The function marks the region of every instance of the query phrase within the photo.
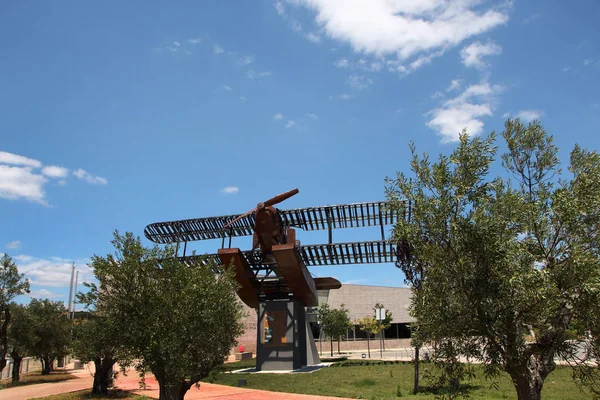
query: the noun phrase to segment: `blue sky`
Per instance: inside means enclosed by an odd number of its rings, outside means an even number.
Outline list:
[[[600,6],[597,1],[516,1],[509,2],[418,0],[265,0],[261,1],[97,2],[4,2],[0,8],[0,221],[0,250],[9,253],[33,282],[33,296],[64,300],[68,293],[70,265],[74,260],[84,279],[91,277],[85,265],[91,255],[111,252],[110,238],[114,229],[142,234],[146,224],[164,220],[240,213],[276,194],[298,186],[300,193],[280,206],[290,208],[384,199],[384,178],[408,169],[408,142],[413,139],[419,151],[448,154],[455,147],[458,133],[465,126],[473,136],[501,130],[506,117],[539,118],[556,140],[565,161],[574,143],[597,150],[600,115],[600,53],[598,25]],[[369,266],[313,268],[313,274],[337,276],[342,282],[402,286],[403,275],[390,264]],[[377,230],[351,230],[334,232],[334,241],[378,239]],[[326,235],[297,233],[304,243],[326,241]],[[200,252],[215,252],[220,243],[213,241],[193,245]],[[250,239],[239,239],[233,244],[250,248]]]

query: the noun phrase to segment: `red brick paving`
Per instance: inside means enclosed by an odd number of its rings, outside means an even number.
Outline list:
[[[205,383],[201,383],[200,388],[193,387],[185,394],[185,400],[207,399],[224,400],[230,399],[233,400],[340,400],[341,398],[333,397],[297,394],[249,389],[220,385]],[[124,390],[130,390],[137,394],[144,395],[153,398],[159,398],[159,393],[158,384],[153,377],[145,377],[146,386],[145,390],[139,390],[139,379],[136,377],[125,377],[117,381],[117,387]]]
[[[185,394],[185,400],[207,399],[224,400],[230,399],[235,400],[338,400],[342,398],[311,395],[307,395],[249,389],[220,385],[201,383],[200,388],[193,387]],[[75,375],[79,378],[60,382],[38,384],[4,389],[0,393],[0,399],[5,400],[22,400],[82,390],[91,389],[92,379],[89,371],[78,371]],[[139,388],[139,378],[133,370],[126,376],[120,374],[116,382],[116,387],[153,398],[159,398],[158,385],[154,377],[150,376],[145,377],[146,387],[145,391]]]

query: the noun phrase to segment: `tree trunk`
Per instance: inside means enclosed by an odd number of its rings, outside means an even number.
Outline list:
[[[0,376],[7,363],[6,357],[8,349],[8,333],[7,328],[10,321],[11,315],[8,309],[7,305],[3,304],[0,308]]]
[[[515,387],[517,392],[517,396],[519,400],[541,400],[541,393],[543,385],[543,380],[541,383],[537,383],[537,379],[533,378],[525,377],[522,376],[517,379],[513,379],[513,383]]]
[[[116,362],[110,358],[103,359],[94,359],[95,371],[92,392],[93,395],[108,395],[108,388],[112,385],[113,377],[113,366]]]
[[[370,353],[370,339],[369,334],[367,338],[368,346],[368,357],[371,358]]]
[[[52,368],[53,358],[47,357],[43,357],[41,358],[42,368],[42,375],[49,375],[52,370]]]
[[[333,359],[333,340],[331,336],[330,337],[330,355]]]
[[[13,359],[12,372],[12,383],[14,384],[19,382],[20,378],[20,370],[23,357],[19,356],[21,355],[14,353],[11,353],[11,358]]]
[[[338,354],[341,354],[340,347],[341,337],[338,337],[338,342],[337,340],[338,344],[337,342],[338,346]]]
[[[172,382],[164,377],[155,375],[159,384],[159,400],[184,400],[184,396],[191,386],[190,381],[181,380]]]
[[[419,387],[419,346],[415,346],[415,351],[414,372],[414,381],[413,394],[417,394]]]
[[[541,400],[541,394],[545,379],[555,368],[553,360],[547,362],[540,356],[531,355],[525,365],[509,366],[506,369],[511,377],[516,390],[517,394],[519,400]]]

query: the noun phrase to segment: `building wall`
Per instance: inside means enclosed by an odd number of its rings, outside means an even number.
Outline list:
[[[379,303],[392,312],[392,323],[409,323],[414,322],[414,318],[410,316],[408,311],[411,301],[411,290],[407,288],[373,286],[345,284],[339,289],[330,291],[328,298],[328,303],[331,308],[339,308],[343,304],[349,311],[350,319],[353,321],[368,315],[374,315],[374,308],[375,304]]]
[[[391,311],[394,324],[405,324],[414,322],[413,318],[409,316],[408,309],[411,299],[411,292],[409,288],[404,288],[358,285],[345,284],[340,289],[328,291],[330,293],[319,293],[319,300],[327,302],[331,308],[338,308],[343,304],[349,311],[350,319],[355,320],[374,313],[373,308],[376,303],[383,304],[385,308]],[[244,346],[244,351],[250,351],[256,354],[257,317],[256,310],[249,307],[242,303],[246,314],[243,321],[246,330],[238,339],[238,346],[232,349],[232,353],[239,353],[239,346]],[[361,349],[366,348],[366,341],[358,340],[360,334],[357,330],[357,340],[353,342],[351,334],[349,340],[342,343],[342,349]],[[404,346],[408,339],[385,339],[389,340],[398,340],[398,345]],[[390,346],[396,346],[396,342],[390,342]],[[329,346],[324,339],[323,346]],[[395,333],[391,335],[385,335],[395,337]],[[334,351],[338,346],[334,344]],[[371,344],[376,343],[372,340]]]

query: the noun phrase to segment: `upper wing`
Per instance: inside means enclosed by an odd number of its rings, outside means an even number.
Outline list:
[[[388,202],[382,201],[302,208],[279,211],[285,226],[296,227],[306,230],[317,230],[385,225],[395,224],[398,217],[396,211],[391,210]],[[145,236],[150,240],[157,243],[187,242],[191,241],[251,235],[254,233],[254,217],[250,215],[237,221],[227,229],[222,228],[228,223],[238,217],[241,214],[225,216],[191,219],[177,221],[153,223],[147,226],[144,231]]]

